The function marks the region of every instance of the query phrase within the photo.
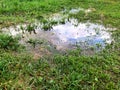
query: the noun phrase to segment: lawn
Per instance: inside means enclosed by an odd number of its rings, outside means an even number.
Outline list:
[[[81,49],[72,50],[64,54],[57,54],[49,56],[45,56],[38,59],[34,59],[33,56],[26,52],[24,47],[18,43],[19,39],[13,37],[0,32],[0,90],[120,90],[120,24],[120,0],[0,0],[0,28],[7,27],[21,23],[31,23],[36,20],[40,20],[44,18],[47,18],[54,13],[58,13],[64,10],[69,10],[73,8],[79,8],[90,9],[94,12],[86,14],[85,12],[80,12],[76,14],[69,14],[69,18],[74,17],[80,22],[85,22],[89,20],[91,22],[98,23],[102,24],[107,27],[116,28],[116,30],[110,31],[114,40],[111,44],[107,45],[105,49],[94,55],[89,56],[81,54]]]

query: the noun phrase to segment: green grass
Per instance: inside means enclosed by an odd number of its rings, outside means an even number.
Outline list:
[[[31,57],[24,55],[18,54],[14,56],[13,52],[11,54],[7,51],[1,51],[0,54],[0,67],[1,73],[0,82],[0,88],[3,89],[7,88],[8,89],[23,89],[25,90],[29,88],[30,89],[36,89],[34,90],[43,89],[53,89],[61,90],[68,89],[77,90],[81,89],[86,90],[107,90],[105,89],[112,90],[119,90],[120,86],[120,76],[119,78],[120,73],[119,68],[120,70],[120,64],[119,60],[120,60],[116,54],[107,52],[107,51],[102,53],[98,55],[92,56],[90,57],[81,55],[79,49],[78,51],[76,50],[77,51],[72,51],[65,55],[55,55],[54,57],[50,58],[42,58],[36,61],[34,61]]]
[[[19,42],[18,39],[19,38],[14,38],[10,35],[6,34],[0,34],[0,48],[2,48],[6,50],[6,49],[9,50],[7,49],[16,51],[20,46],[21,45],[17,42]]]
[[[0,34],[0,90],[18,90],[16,89],[24,90],[61,90],[120,90],[120,24],[120,0],[0,0],[0,28],[12,25],[15,25],[19,23],[29,23],[27,30],[31,32],[34,27],[30,24],[36,19],[41,21],[45,24],[55,24],[58,22],[49,22],[44,19],[48,18],[51,14],[58,13],[65,9],[69,10],[72,8],[79,8],[79,7],[87,9],[89,8],[93,8],[96,10],[91,13],[87,14],[85,12],[81,12],[76,14],[70,14],[69,17],[73,17],[78,19],[78,21],[83,22],[90,20],[92,22],[101,23],[104,25],[116,28],[118,29],[112,32],[111,30],[114,41],[112,44],[106,46],[104,50],[92,56],[86,56],[81,54],[81,50],[68,51],[67,53],[63,54],[54,55],[50,57],[46,56],[35,61],[32,57],[34,55],[30,55],[25,52],[23,48],[20,52],[19,49],[20,49],[18,41],[11,36]],[[29,40],[29,43],[35,44],[37,42],[33,40]],[[51,27],[46,26],[46,30]],[[61,23],[65,23],[62,20]]]
[[[86,1],[80,0],[58,0],[60,1],[52,0],[29,0],[31,1],[25,0],[9,0],[11,1],[5,0],[1,0],[0,3],[0,20],[1,26],[5,26],[22,22],[26,22],[27,21],[29,22],[40,17],[47,16],[53,13],[55,13],[61,11],[65,9],[78,8],[78,7],[85,8],[95,8],[96,11],[93,13],[92,13],[86,17],[84,18],[88,20],[89,19],[91,20],[96,19],[100,19],[102,15],[104,18],[103,22],[106,24],[112,24],[114,26],[119,26],[120,20],[118,20],[120,17],[120,13],[119,7],[120,9],[120,3],[119,1],[107,0],[108,1],[100,0],[95,0],[97,1],[91,0],[84,0]],[[79,16],[79,18],[83,18],[83,16]],[[77,14],[80,15],[82,14]]]

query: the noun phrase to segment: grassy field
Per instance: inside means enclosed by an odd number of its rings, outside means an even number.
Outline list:
[[[78,19],[79,22],[84,22],[89,20],[92,22],[96,23],[100,23],[106,26],[116,28],[116,30],[112,31],[111,30],[114,41],[112,44],[106,46],[106,49],[105,49],[98,53],[92,56],[86,56],[81,54],[81,50],[77,50],[71,51],[63,55],[60,54],[49,57],[47,56],[40,58],[37,60],[33,59],[32,56],[24,52],[24,48],[18,43],[18,39],[11,36],[0,33],[0,90],[120,90],[120,24],[120,1],[118,0],[0,0],[0,28],[18,24],[21,23],[29,23],[33,22],[37,19],[38,21],[39,19],[48,17],[52,14],[57,13],[66,9],[69,10],[72,8],[82,8],[86,9],[90,8],[95,10],[93,12],[86,15],[86,13],[85,12],[74,14],[70,14],[69,17],[73,17],[77,19]]]

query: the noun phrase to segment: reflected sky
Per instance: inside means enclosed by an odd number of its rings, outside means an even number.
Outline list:
[[[26,32],[23,34],[22,34],[22,30],[20,30],[20,25],[19,25],[15,27],[6,28],[8,29],[4,30],[3,28],[3,31],[7,31],[8,33],[8,30],[10,34],[14,36],[17,36],[18,34],[24,35],[24,38],[20,40],[23,42],[25,42],[31,38],[36,39],[44,39],[51,43],[52,45],[56,46],[56,49],[59,50],[63,50],[70,49],[74,48],[76,44],[79,44],[82,48],[86,46],[95,46],[97,44],[102,44],[100,45],[104,47],[106,42],[107,43],[111,43],[112,39],[111,38],[111,34],[106,31],[110,29],[108,28],[106,28],[102,25],[92,23],[88,22],[84,23],[78,23],[76,19],[70,19],[68,22],[67,20],[65,24],[58,24],[54,26],[53,25],[53,29],[49,31],[43,31],[40,27],[36,28],[36,30],[37,34],[31,33],[33,34],[28,34],[30,33]],[[23,25],[24,28],[26,28],[26,25]]]
[[[95,45],[99,43],[100,44],[104,45],[104,43],[110,43],[111,41],[111,37],[110,33],[106,32],[107,29],[101,25],[90,23],[89,22],[85,23],[79,23],[76,27],[73,23],[69,22],[64,23],[66,24],[57,25],[52,28],[54,29],[50,31],[55,33],[53,35],[57,37],[58,38],[54,40],[53,38],[54,43],[55,42],[58,42],[59,40],[59,44],[63,45],[61,44],[65,43],[63,44],[69,44],[73,45],[80,42],[80,43],[83,42],[83,43],[86,42],[89,44],[87,45]]]

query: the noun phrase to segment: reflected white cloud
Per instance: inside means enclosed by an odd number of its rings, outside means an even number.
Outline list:
[[[57,39],[62,42],[59,43],[63,44],[62,43],[69,44],[73,43],[71,44],[76,44],[76,42],[88,42],[89,44],[94,43],[91,45],[94,45],[98,43],[103,44],[104,46],[105,41],[107,42],[108,40],[110,44],[111,40],[111,36],[110,33],[109,33],[105,30],[109,29],[104,27],[104,26],[96,24],[90,23],[89,22],[87,23],[79,23],[78,26],[74,26],[71,22],[67,22],[67,23],[62,25],[58,25],[54,26],[52,32],[56,33],[54,35],[59,38]],[[89,24],[89,27],[88,25]]]
[[[21,42],[24,42],[30,38],[41,39],[41,38],[46,40],[50,42],[51,43],[56,46],[56,49],[61,50],[70,49],[74,48],[75,44],[78,43],[79,43],[81,47],[84,47],[84,44],[81,44],[81,42],[83,43],[87,43],[88,46],[94,46],[98,43],[102,45],[103,46],[105,46],[105,43],[110,43],[112,42],[111,35],[107,30],[109,30],[109,28],[105,28],[103,25],[95,24],[89,22],[85,23],[78,23],[76,19],[70,19],[70,21],[68,21],[64,24],[60,24],[53,26],[53,29],[49,31],[44,31],[40,29],[42,28],[36,28],[36,30],[37,34],[29,34],[27,31],[24,35],[24,39],[20,39],[23,41]],[[15,27],[10,27],[10,28],[5,30],[4,28],[3,31],[7,31],[7,32],[11,33],[11,35],[15,36],[19,34],[22,34],[22,30],[20,30],[20,25],[19,25]],[[24,29],[26,26],[27,25],[23,25]],[[74,25],[77,24],[77,26]]]

